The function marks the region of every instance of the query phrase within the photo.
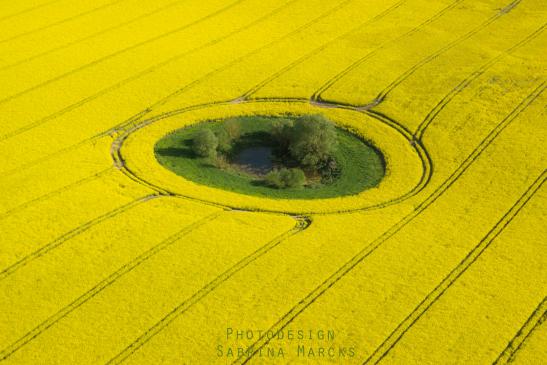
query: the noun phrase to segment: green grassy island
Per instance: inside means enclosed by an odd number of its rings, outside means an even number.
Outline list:
[[[205,121],[178,130],[165,136],[155,144],[155,156],[163,166],[181,176],[194,182],[239,193],[271,198],[300,199],[329,198],[356,194],[378,185],[385,174],[385,163],[381,152],[369,142],[337,126],[320,115],[309,115],[289,116],[241,116],[223,120]]]

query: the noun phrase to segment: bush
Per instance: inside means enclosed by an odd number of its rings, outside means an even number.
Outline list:
[[[279,170],[272,170],[266,175],[264,181],[265,179],[266,184],[272,187],[279,188],[283,188],[284,184],[281,178],[281,175]]]
[[[290,169],[284,168],[277,170],[273,170],[266,175],[265,180],[267,184],[273,187],[278,188],[289,188],[300,187],[305,184],[306,178],[304,173],[301,169],[295,168]]]
[[[208,128],[204,128],[197,132],[193,139],[193,151],[197,156],[213,158],[216,157],[216,151],[219,142],[218,139],[212,131]]]
[[[292,157],[298,161],[303,166],[317,170],[323,161],[327,161],[331,157],[337,146],[336,132],[334,124],[321,115],[306,115],[297,119],[295,123],[292,132],[291,142],[289,148]]]
[[[215,167],[221,169],[227,169],[230,167],[230,163],[226,157],[227,156],[225,156],[221,154],[217,154],[216,156],[211,157],[209,162]]]
[[[293,168],[291,169],[285,169],[281,171],[281,175],[282,179],[287,187],[299,187],[303,186],[306,180],[305,174],[304,173],[301,169],[297,168]]]
[[[229,137],[231,141],[236,139],[240,137],[241,133],[241,125],[239,121],[235,118],[230,118],[223,123],[223,128]]]
[[[221,128],[214,132],[215,135],[218,141],[218,143],[217,150],[222,153],[226,154],[230,152],[232,148],[232,139],[228,133],[224,128]]]

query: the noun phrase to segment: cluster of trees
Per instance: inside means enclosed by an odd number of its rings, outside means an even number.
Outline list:
[[[294,162],[297,167],[276,169],[265,175],[265,181],[268,185],[278,188],[296,187],[304,185],[306,181],[306,173],[313,175],[319,174],[323,183],[331,183],[341,172],[336,161],[333,156],[338,144],[336,130],[334,124],[321,115],[305,115],[295,119],[281,118],[273,121],[270,133],[278,155],[282,160]],[[230,152],[235,142],[241,135],[241,127],[238,119],[228,119],[223,123],[222,127],[214,131],[208,128],[201,129],[195,136],[193,140],[193,150],[196,155],[210,159],[220,166]]]
[[[241,131],[240,124],[236,119],[232,118],[225,121],[222,125],[222,127],[214,132],[211,129],[207,128],[200,129],[193,138],[193,151],[198,156],[208,158],[214,161],[219,157],[219,153],[226,155],[231,151],[234,141],[240,137]]]
[[[339,176],[341,171],[334,157],[338,143],[335,125],[322,115],[304,115],[295,120],[287,119],[280,119],[273,122],[271,134],[279,150],[281,155],[295,160],[302,169],[310,173],[319,173],[323,183],[329,183]]]

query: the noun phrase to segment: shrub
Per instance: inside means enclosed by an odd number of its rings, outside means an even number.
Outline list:
[[[232,139],[228,133],[224,128],[223,128],[216,130],[214,133],[218,141],[218,143],[217,150],[222,153],[226,154],[229,153],[232,148]]]
[[[284,168],[277,170],[273,170],[266,175],[265,178],[266,183],[271,186],[277,188],[288,188],[301,187],[305,183],[306,179],[304,172],[301,169],[295,168],[290,169]]]
[[[264,181],[265,179],[266,184],[272,187],[279,188],[283,188],[284,184],[281,178],[281,175],[279,170],[272,170],[266,175]]]
[[[303,166],[317,170],[322,161],[327,161],[335,150],[337,145],[336,133],[334,124],[321,115],[306,115],[297,119],[293,127],[291,142],[289,148],[292,157],[294,158]]]
[[[216,155],[216,151],[219,142],[218,139],[212,131],[208,128],[204,128],[197,132],[193,139],[193,150],[196,155],[201,157],[205,157],[214,158]]]
[[[241,126],[240,121],[235,118],[230,118],[223,123],[223,128],[231,140],[234,140],[240,137],[241,133]]]
[[[210,157],[210,163],[217,168],[222,169],[227,169],[231,166],[228,160],[224,155],[220,154],[216,154],[215,156]]]
[[[301,169],[297,168],[293,168],[291,169],[285,169],[281,171],[281,175],[282,179],[287,187],[299,187],[303,186],[306,180],[305,174],[304,173]]]

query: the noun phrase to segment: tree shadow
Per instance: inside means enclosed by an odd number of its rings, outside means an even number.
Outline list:
[[[274,144],[271,134],[265,131],[257,131],[243,134],[232,146],[232,151],[237,153],[239,151],[246,148],[252,147],[263,146],[263,147],[268,146],[273,146]]]
[[[249,183],[253,186],[260,187],[266,187],[271,188],[271,186],[267,184],[267,182],[263,179],[259,179],[257,180],[253,180]]]
[[[192,158],[196,158],[197,156],[190,148],[168,147],[166,148],[160,148],[156,150],[156,154],[157,154],[163,157],[171,157]]]

